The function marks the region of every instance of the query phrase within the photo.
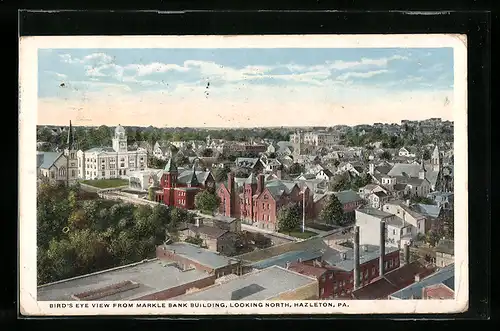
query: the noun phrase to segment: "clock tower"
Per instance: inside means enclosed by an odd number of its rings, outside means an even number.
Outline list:
[[[120,125],[118,125],[115,129],[115,134],[113,140],[112,138],[113,145],[113,149],[117,152],[127,152],[127,138],[125,129]]]

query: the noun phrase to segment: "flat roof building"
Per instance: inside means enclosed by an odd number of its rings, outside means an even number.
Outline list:
[[[189,289],[209,286],[215,283],[215,276],[203,271],[192,268],[185,270],[181,269],[174,263],[169,263],[156,259],[152,259],[90,274],[59,281],[39,286],[37,292],[37,301],[84,301],[99,300],[103,301],[138,300],[162,300],[185,293]]]
[[[314,300],[318,298],[318,284],[317,279],[289,270],[277,266],[273,266],[268,268],[247,274],[220,284],[211,286],[198,291],[173,298],[171,300],[184,300],[188,301],[203,300],[269,300],[273,299],[286,300]]]

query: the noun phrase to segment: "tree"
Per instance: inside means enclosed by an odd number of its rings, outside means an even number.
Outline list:
[[[320,219],[327,224],[341,226],[345,223],[343,206],[337,197],[333,193],[326,198],[328,199],[324,207],[320,213]]]
[[[304,165],[297,163],[293,163],[290,167],[288,172],[290,173],[288,174],[300,174],[305,172],[305,168]]]
[[[387,160],[388,161],[392,159],[392,155],[388,151],[384,151],[380,154],[380,158],[384,160]]]
[[[148,200],[153,201],[155,200],[155,192],[156,188],[152,186],[148,188]]]
[[[219,208],[221,201],[219,197],[214,193],[207,190],[205,190],[196,194],[195,199],[195,204],[196,208],[207,214],[212,214]]]
[[[300,209],[298,205],[293,203],[286,205],[282,206],[278,211],[277,219],[278,221],[278,227],[280,232],[286,232],[290,233],[292,231],[298,228],[300,224]]]
[[[443,232],[446,239],[454,240],[454,215],[453,211],[447,210],[445,211],[444,211],[442,216]]]
[[[424,150],[424,151],[422,156],[424,160],[430,160],[431,158],[431,154],[429,150],[428,149]]]
[[[416,203],[430,205],[435,205],[435,203],[432,199],[425,197],[413,196],[411,199],[413,203]]]
[[[201,156],[204,157],[212,157],[214,153],[212,149],[208,148],[201,150]]]
[[[211,173],[213,173],[214,179],[216,183],[220,183],[226,180],[227,177],[231,170],[229,167],[225,166],[221,168],[217,168]]]

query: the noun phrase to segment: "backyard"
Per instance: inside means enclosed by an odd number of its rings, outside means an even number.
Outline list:
[[[83,180],[82,183],[91,186],[102,189],[109,188],[119,187],[128,185],[128,180],[122,179],[99,179],[95,180]]]

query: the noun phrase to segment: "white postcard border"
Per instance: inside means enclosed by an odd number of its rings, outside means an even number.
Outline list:
[[[25,316],[104,315],[199,315],[236,314],[359,314],[454,313],[466,311],[468,307],[469,292],[468,263],[468,213],[467,140],[467,44],[465,35],[421,35],[333,35],[243,36],[76,36],[54,37],[22,37],[20,41],[20,75],[19,144],[20,148],[19,163],[19,248],[19,291],[20,313]],[[225,308],[141,308],[136,308],[136,302],[132,301],[135,308],[122,308],[111,307],[118,302],[108,302],[110,308],[93,308],[91,304],[106,304],[106,302],[72,302],[73,308],[50,308],[56,302],[37,302],[36,266],[36,150],[38,49],[64,48],[216,48],[286,48],[427,48],[450,47],[454,49],[454,126],[455,226],[455,300],[366,300],[333,301],[338,307],[316,307],[310,308],[294,307],[296,301],[276,301],[290,304],[291,308],[249,307],[235,308],[228,305],[238,303],[252,303],[247,301],[225,302]],[[142,303],[159,304],[176,303],[176,301],[151,301]],[[302,303],[321,304],[328,301],[301,301]],[[88,304],[88,308],[75,308],[77,304]]]

